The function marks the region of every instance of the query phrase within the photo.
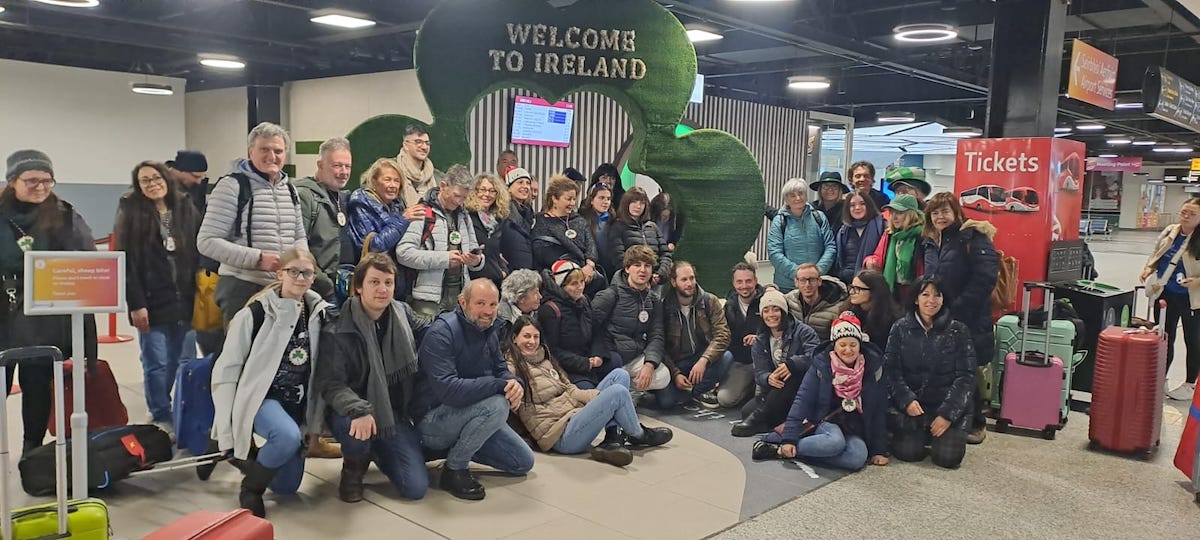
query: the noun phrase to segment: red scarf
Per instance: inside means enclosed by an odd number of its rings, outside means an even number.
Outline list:
[[[861,400],[861,394],[865,369],[865,359],[860,353],[854,366],[850,367],[846,366],[837,354],[831,351],[830,353],[833,378],[832,381],[835,394],[844,400],[852,400],[855,405],[854,411],[861,411],[862,407]]]

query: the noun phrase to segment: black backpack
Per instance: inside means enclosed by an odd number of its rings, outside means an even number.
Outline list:
[[[242,218],[244,210],[246,216],[245,233],[246,247],[253,247],[251,231],[253,216],[253,195],[249,177],[243,173],[237,172],[227,176],[237,181],[239,186],[234,223],[232,228],[233,238],[239,238],[243,236]],[[297,212],[301,211],[300,202],[296,191],[290,180],[286,185],[293,205],[297,208]]]
[[[147,469],[158,463],[168,461],[172,458],[173,452],[169,435],[154,425],[125,425],[89,434],[87,450],[88,456],[88,476],[87,483],[89,491],[106,489],[114,483],[129,477],[131,473]],[[56,470],[55,441],[26,452],[18,464],[23,491],[34,496],[54,495]],[[70,477],[71,447],[68,440],[67,450],[68,478]]]

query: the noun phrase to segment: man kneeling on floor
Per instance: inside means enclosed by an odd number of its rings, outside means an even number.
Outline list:
[[[338,498],[350,504],[363,499],[363,478],[372,458],[404,499],[421,499],[428,489],[428,476],[419,437],[410,415],[417,369],[415,345],[417,338],[428,326],[428,320],[417,320],[409,305],[393,300],[397,269],[387,254],[370,253],[359,262],[352,276],[353,296],[344,303],[338,319],[325,327],[320,344],[322,361],[315,376],[317,390],[329,405],[328,425],[341,445],[343,462]]]
[[[499,345],[497,317],[499,294],[495,284],[486,278],[469,281],[459,296],[459,308],[437,317],[431,324],[421,344],[419,355],[420,374],[415,418],[422,418],[418,424],[423,446],[433,450],[449,450],[440,482],[441,487],[456,497],[471,500],[483,500],[485,491],[468,470],[469,461],[476,461],[514,476],[522,476],[532,469],[534,457],[531,449],[506,423],[510,411],[518,407],[523,397],[523,387],[508,369]]]

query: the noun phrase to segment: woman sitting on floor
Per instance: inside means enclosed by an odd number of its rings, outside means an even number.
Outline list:
[[[868,461],[876,465],[885,465],[889,462],[886,423],[888,404],[886,386],[881,380],[883,353],[878,345],[866,341],[859,321],[852,312],[846,312],[833,322],[830,341],[824,343],[813,352],[811,366],[800,387],[786,421],[781,428],[767,434],[753,446],[754,459],[797,458],[817,464],[853,471],[861,470]]]
[[[511,341],[505,344],[508,367],[525,385],[524,399],[516,411],[521,421],[541,450],[575,455],[587,451],[596,436],[603,431],[606,435],[599,445],[591,448],[591,458],[617,466],[625,466],[632,462],[633,455],[625,445],[626,440],[633,446],[659,446],[671,440],[673,433],[669,428],[650,428],[640,424],[629,390],[630,376],[624,369],[614,369],[592,390],[581,390],[569,381],[568,377],[541,342],[541,331],[533,318],[522,314],[514,323]]]

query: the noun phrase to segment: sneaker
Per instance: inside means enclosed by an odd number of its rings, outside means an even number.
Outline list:
[[[986,427],[981,427],[977,429],[968,433],[966,439],[967,444],[974,444],[972,445],[981,444],[986,438],[986,434],[987,432]]]
[[[1167,397],[1173,400],[1184,401],[1190,401],[1193,399],[1193,395],[1195,391],[1195,383],[1189,383],[1185,382],[1171,391],[1167,392]]]
[[[713,410],[721,408],[718,400],[716,390],[711,390],[711,391],[695,396],[693,399],[697,404],[705,408]]]
[[[780,445],[766,442],[759,440],[754,443],[752,450],[752,460],[757,461],[779,459],[780,457],[779,453]]]
[[[633,460],[633,455],[629,448],[626,448],[621,442],[606,442],[592,448],[590,452],[591,458],[597,461],[610,464],[615,466],[622,467],[629,465]]]
[[[673,433],[671,429],[664,427],[649,428],[642,423],[643,435],[640,437],[627,436],[627,442],[634,447],[651,447],[660,446],[670,441],[673,437]]]

